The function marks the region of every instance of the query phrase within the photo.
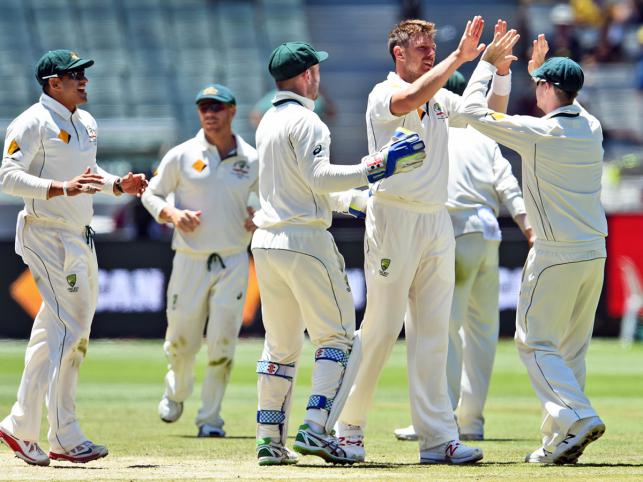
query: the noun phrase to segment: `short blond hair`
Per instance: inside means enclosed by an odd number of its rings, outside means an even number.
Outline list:
[[[394,46],[399,46],[404,47],[408,46],[410,39],[419,35],[425,35],[432,38],[436,32],[435,24],[434,23],[419,19],[407,19],[395,25],[388,35],[388,45],[389,51],[395,63],[395,57],[393,52]]]

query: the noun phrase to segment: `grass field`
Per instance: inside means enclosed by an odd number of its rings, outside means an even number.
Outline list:
[[[523,463],[524,455],[538,446],[539,437],[540,409],[512,343],[506,340],[500,344],[486,412],[486,441],[479,443],[485,455],[482,463],[467,467],[418,465],[418,448],[416,443],[396,441],[392,435],[393,428],[407,425],[410,420],[407,395],[404,344],[398,343],[381,379],[366,433],[367,462],[350,467],[327,466],[318,458],[306,457],[293,467],[257,467],[254,449],[256,390],[255,363],[261,351],[260,340],[243,340],[238,348],[236,363],[223,409],[228,439],[198,439],[193,421],[199,404],[198,391],[187,401],[184,415],[177,423],[169,425],[159,421],[155,410],[161,393],[165,364],[160,341],[95,341],[90,344],[88,356],[82,367],[77,404],[84,431],[92,439],[109,447],[110,454],[107,458],[84,465],[54,463],[48,468],[31,467],[16,459],[6,447],[0,447],[0,480],[126,480],[251,479],[438,479],[442,480],[479,479],[544,479],[643,480],[643,345],[625,351],[615,341],[595,340],[589,351],[587,392],[607,425],[605,437],[589,447],[577,466],[536,466]],[[0,415],[6,414],[14,400],[22,369],[25,341],[0,341]],[[312,349],[309,345],[304,354],[290,427],[291,435],[302,418],[307,397],[312,361]],[[46,424],[44,420],[41,439],[46,450]],[[197,377],[201,375],[205,360],[201,355]]]

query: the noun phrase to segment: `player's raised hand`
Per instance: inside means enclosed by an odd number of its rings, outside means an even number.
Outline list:
[[[83,173],[64,183],[67,196],[75,196],[81,194],[94,194],[100,191],[105,182],[103,177],[98,174],[92,173],[91,169],[88,166]]]
[[[500,25],[496,30],[493,41],[489,45],[483,54],[482,59],[494,65],[498,68],[501,66],[508,67],[511,63],[517,59],[512,52],[513,48],[519,40],[520,36],[516,30],[512,30],[506,31],[506,25],[504,25],[505,33],[502,33],[503,29],[503,25]]]
[[[530,73],[542,65],[544,62],[549,49],[548,43],[546,39],[544,34],[540,34],[533,42],[532,56],[528,63],[528,72]]]
[[[135,195],[139,198],[145,190],[148,184],[148,182],[144,174],[133,174],[132,172],[128,172],[128,174],[121,178],[121,187],[124,193]]]
[[[509,56],[506,57],[504,62],[500,62],[500,63],[496,65],[498,75],[504,76],[509,74],[511,63],[517,58],[512,56],[512,52],[509,52]],[[494,40],[501,38],[507,33],[507,22],[499,18],[494,29]]]
[[[473,60],[484,50],[485,44],[479,42],[484,28],[484,19],[480,16],[475,16],[473,19],[468,21],[458,47],[456,51],[458,56],[465,62]]]
[[[202,211],[198,211],[174,209],[171,214],[170,218],[175,227],[182,232],[186,233],[190,233],[194,231],[200,224],[200,216],[202,215]]]

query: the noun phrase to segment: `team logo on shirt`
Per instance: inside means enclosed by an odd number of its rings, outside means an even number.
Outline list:
[[[438,119],[444,119],[448,118],[448,114],[444,111],[439,103],[435,102],[433,106],[433,109],[435,114]]]
[[[86,126],[86,130],[90,141],[92,143],[96,143],[97,139],[97,135],[95,130],[91,127],[90,126]]]
[[[246,160],[242,159],[237,161],[233,165],[232,170],[234,174],[236,174],[238,178],[248,177],[249,172],[250,168],[249,164]]]
[[[390,266],[391,260],[387,258],[383,258],[380,262],[380,268],[379,273],[380,275],[385,277],[389,275],[389,271],[388,273],[387,270]]]
[[[12,140],[9,146],[7,151],[9,155],[13,155],[16,152],[20,151],[20,148],[16,140]]]
[[[67,275],[66,279],[69,287],[68,286],[68,291],[71,292],[78,292],[79,289],[77,285],[76,287],[77,278],[76,274],[71,274]]]
[[[203,160],[199,159],[192,164],[192,168],[193,168],[198,172],[200,173],[201,172],[207,167],[207,165]]]
[[[70,141],[71,137],[69,133],[64,130],[61,129],[61,130],[57,137],[61,140],[66,144],[68,144]]]
[[[322,146],[321,144],[317,144],[314,149],[313,151],[313,155],[318,155],[322,150]]]

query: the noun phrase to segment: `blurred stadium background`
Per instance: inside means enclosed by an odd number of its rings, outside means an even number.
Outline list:
[[[238,97],[235,130],[254,145],[253,107],[273,86],[265,65],[272,49],[283,41],[304,39],[331,54],[322,69],[323,115],[333,133],[332,154],[334,163],[355,163],[366,151],[364,113],[368,92],[391,68],[385,35],[399,18],[424,17],[438,24],[438,59],[455,49],[467,18],[479,13],[488,21],[484,40],[490,39],[492,22],[502,16],[523,35],[517,53],[521,61],[514,68],[510,113],[534,113],[533,91],[525,69],[533,37],[545,32],[552,48],[550,54],[569,56],[581,62],[586,72],[586,85],[579,100],[602,121],[605,133],[604,204],[609,214],[610,230],[605,288],[597,316],[596,335],[617,336],[622,315],[639,316],[643,265],[643,59],[643,2],[639,0],[573,0],[569,2],[500,0],[405,0],[0,0],[0,127],[3,133],[11,119],[37,100],[40,92],[32,71],[37,58],[48,49],[69,48],[97,61],[88,72],[90,101],[86,107],[98,120],[99,164],[118,175],[133,169],[150,174],[164,153],[172,146],[194,135],[198,125],[193,98],[205,83],[218,82],[230,86]],[[99,305],[92,332],[93,337],[163,337],[165,327],[165,289],[171,265],[170,229],[155,224],[136,199],[95,196],[98,256],[101,270]],[[39,302],[33,283],[13,248],[16,215],[23,201],[0,194],[0,337],[27,337]],[[501,247],[501,332],[512,335],[516,292],[528,247],[508,217],[501,219],[504,241]],[[363,223],[338,215],[331,229],[346,260],[360,321],[364,303],[362,241]],[[261,334],[257,289],[252,285],[244,320],[243,334]],[[514,153],[505,151],[519,177],[520,165]],[[473,62],[462,70],[470,75]]]

